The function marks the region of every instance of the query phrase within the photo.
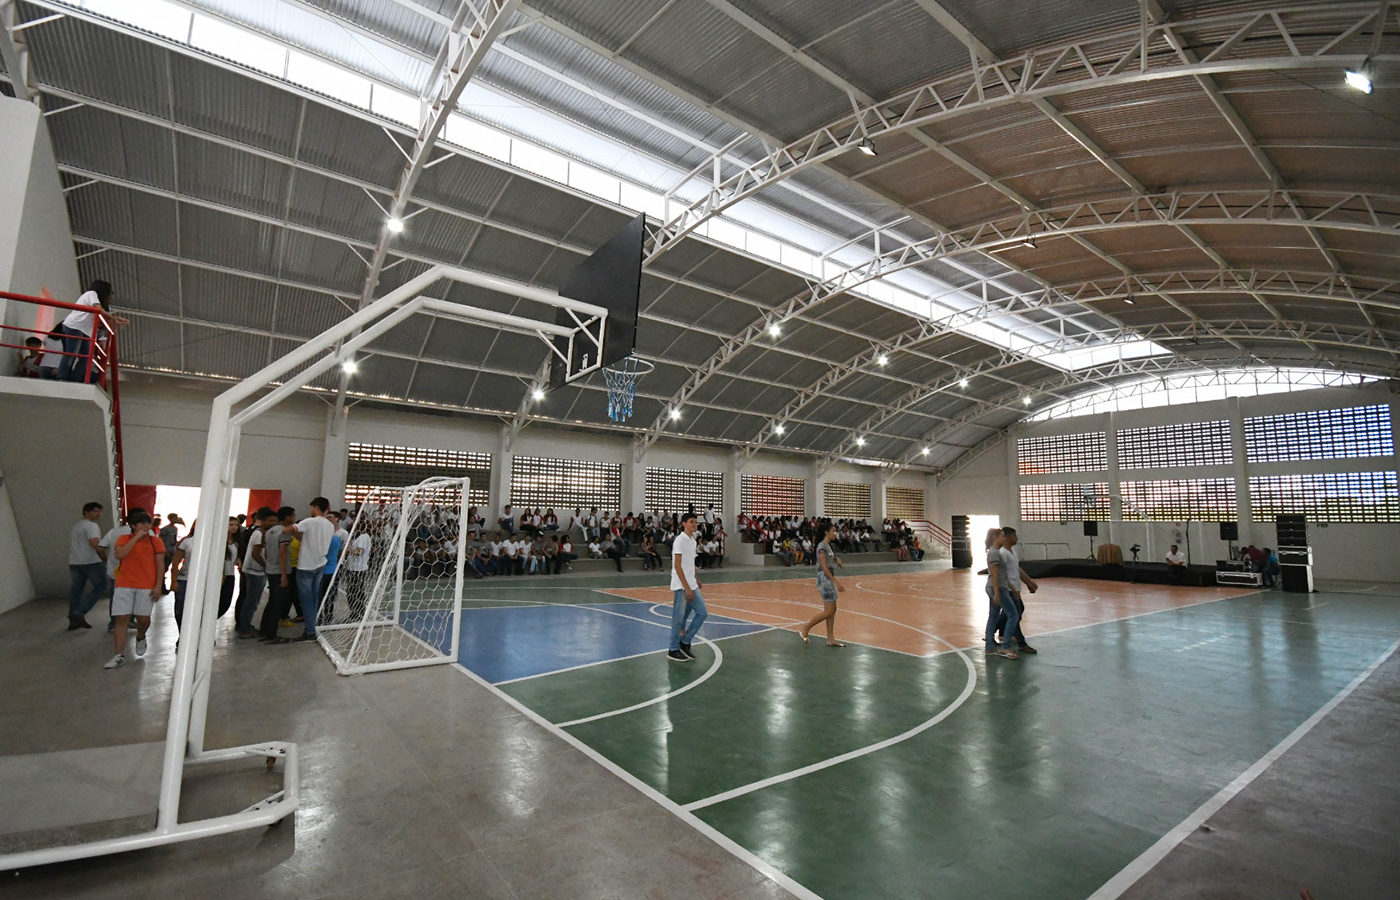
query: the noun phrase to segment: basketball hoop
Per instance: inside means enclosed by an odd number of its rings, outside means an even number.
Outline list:
[[[607,411],[610,419],[615,422],[626,421],[632,414],[638,380],[655,369],[654,364],[640,358],[629,356],[603,369],[608,392],[608,402]]]

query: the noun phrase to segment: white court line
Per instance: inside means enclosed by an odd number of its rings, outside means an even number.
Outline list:
[[[976,670],[972,662],[964,652],[953,648],[949,642],[931,633],[907,624],[866,613],[856,613],[915,631],[946,645],[962,659],[967,669],[968,679],[962,692],[955,701],[928,720],[903,733],[876,743],[784,773],[757,781],[687,804],[683,808],[687,811],[693,811],[745,795],[752,792],[801,777],[869,754],[907,740],[925,731],[947,718],[969,699],[974,691],[977,679]]]
[[[680,688],[650,700],[622,708],[566,722],[558,723],[560,728],[566,728],[628,713],[658,704],[701,685],[718,671],[723,663],[723,653],[718,645],[703,637],[698,637],[702,642],[711,647],[715,654],[715,661],[701,676]]]
[[[820,896],[717,830],[576,737],[545,719],[536,712],[460,664],[452,664],[455,668],[483,687],[497,695],[512,707],[604,768],[674,815],[683,822],[800,900],[824,900]]]
[[[498,686],[511,684],[608,664],[652,655],[661,651],[655,650],[649,650],[627,656],[605,659],[569,667],[506,680],[494,683]],[[767,631],[775,630],[775,626],[768,626],[756,625],[757,630],[740,634],[728,635],[704,640],[711,643],[724,640],[729,640],[763,633]]]
[[[1091,895],[1087,900],[1115,900],[1160,862],[1190,835],[1265,771],[1363,683],[1400,648],[1400,641],[1395,641],[1387,651],[1323,706],[1237,778],[1223,788]]]

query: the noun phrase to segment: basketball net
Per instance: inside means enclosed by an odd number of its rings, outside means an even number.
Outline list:
[[[644,360],[629,356],[603,369],[608,392],[607,414],[613,422],[625,422],[632,414],[638,380],[655,369],[654,365]]]

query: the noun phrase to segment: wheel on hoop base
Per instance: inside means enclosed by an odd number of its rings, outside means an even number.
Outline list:
[[[631,417],[636,393],[637,383],[641,377],[655,370],[655,366],[651,362],[634,356],[628,356],[603,369],[608,392],[608,417],[615,422],[623,422]]]

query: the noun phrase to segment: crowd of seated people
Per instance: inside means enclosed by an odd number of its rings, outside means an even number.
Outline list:
[[[860,553],[878,551],[883,545],[894,552],[898,561],[922,561],[925,552],[921,542],[908,523],[898,519],[885,519],[882,524],[882,535],[878,535],[868,521],[853,519],[835,519],[795,516],[753,516],[741,515],[737,521],[744,542],[760,544],[764,553],[776,555],[790,566],[815,564],[814,548],[823,526],[833,520],[837,530],[833,548],[840,553]]]
[[[519,511],[507,504],[497,522],[498,530],[488,533],[483,512],[475,506],[467,509],[464,568],[475,578],[556,574],[572,570],[572,563],[585,553],[592,559],[613,559],[618,571],[623,571],[623,559],[640,558],[643,570],[669,569],[670,546],[680,531],[681,514],[653,510],[650,514],[576,509],[562,518],[551,507]],[[411,542],[405,552],[405,578],[445,577],[454,572],[460,523],[455,512],[428,507],[413,510],[410,525]],[[705,569],[723,566],[727,536],[722,521],[711,507],[698,514],[703,521],[697,534],[697,565]],[[399,521],[400,507],[381,505],[356,511],[351,518],[362,518],[364,531],[372,535],[383,559]]]

